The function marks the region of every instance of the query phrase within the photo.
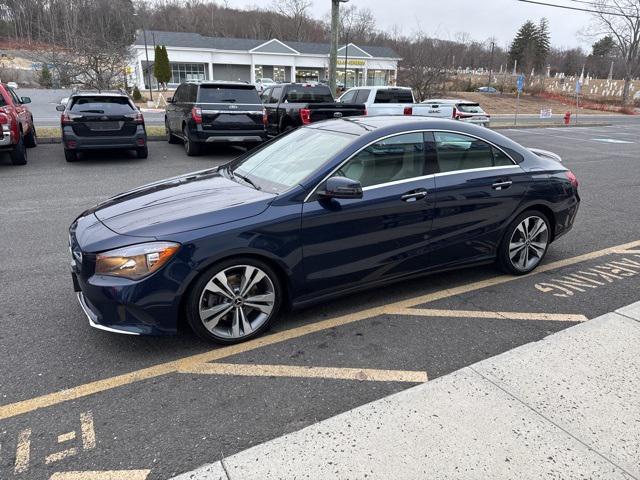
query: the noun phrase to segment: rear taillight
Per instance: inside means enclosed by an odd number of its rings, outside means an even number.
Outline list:
[[[307,124],[311,123],[311,113],[310,109],[304,108],[300,110],[300,116],[302,124]]]
[[[456,107],[453,107],[452,112],[452,118],[456,120],[458,120],[459,119],[458,114]]]
[[[142,113],[140,112],[136,112],[134,116],[134,122],[137,124],[144,124],[144,118]]]
[[[191,116],[195,123],[198,124],[202,124],[202,112],[201,108],[195,107],[193,107],[191,111]]]
[[[411,115],[413,114],[413,110],[412,107],[404,107],[403,114],[406,115]]]
[[[567,178],[575,189],[577,190],[579,183],[577,178],[574,173],[569,170],[566,171],[566,176]]]
[[[70,124],[72,121],[68,113],[67,114],[66,112],[61,114],[61,124],[63,125]]]
[[[366,116],[368,115],[368,111],[366,107],[365,107],[363,115]]]
[[[267,114],[266,109],[263,108],[262,115],[262,117],[263,125],[266,126],[268,125],[268,118]]]

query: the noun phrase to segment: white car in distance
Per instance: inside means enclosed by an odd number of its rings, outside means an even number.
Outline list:
[[[256,90],[258,90],[258,92],[262,92],[264,89],[277,83],[273,79],[266,77],[258,79],[255,82]]]
[[[427,107],[426,111],[432,113],[422,113],[427,116],[440,116],[474,124],[486,127],[490,126],[490,115],[483,110],[478,103],[473,102],[461,99],[430,99],[424,101],[418,105]],[[421,115],[415,112],[420,108],[414,105],[414,115]],[[439,110],[441,114],[435,113]]]

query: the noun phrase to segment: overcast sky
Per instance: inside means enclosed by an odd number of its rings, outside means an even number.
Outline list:
[[[497,39],[499,45],[504,46],[509,44],[518,28],[528,19],[537,22],[543,15],[549,19],[553,46],[559,47],[573,47],[580,46],[588,50],[593,42],[580,37],[577,33],[590,23],[590,15],[586,13],[523,3],[516,0],[350,0],[351,3],[363,8],[368,8],[373,12],[379,29],[391,29],[397,24],[403,33],[411,33],[421,30],[433,37],[455,40],[458,32],[467,32],[473,39],[483,41],[493,36]],[[312,0],[312,15],[317,18],[324,18],[330,11],[331,0]],[[271,5],[272,0],[227,0],[228,5],[233,8],[241,8],[257,4],[263,6]],[[568,0],[544,0],[545,2],[568,5],[578,5]]]

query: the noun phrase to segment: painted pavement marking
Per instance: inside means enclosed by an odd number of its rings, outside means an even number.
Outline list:
[[[403,308],[391,313],[402,315],[409,315],[431,317],[466,318],[489,319],[523,320],[544,321],[579,322],[583,322],[588,320],[587,316],[576,314],[564,314],[544,313],[522,312],[515,312],[464,310],[450,310],[418,308]]]
[[[406,308],[488,287],[518,280],[524,277],[504,275],[453,288],[427,294],[406,300],[368,309],[297,327],[261,337],[239,344],[216,349],[104,379],[91,382],[71,388],[0,406],[0,421],[9,418],[123,386],[175,372],[202,363],[211,362],[296,338],[313,333],[352,323],[369,318],[390,313],[400,308]],[[601,257],[620,250],[640,248],[640,240],[631,242],[599,250],[538,267],[530,276]]]
[[[283,365],[230,364],[226,363],[204,363],[177,369],[181,373],[190,373],[216,375],[251,376],[284,377],[340,379],[364,381],[395,382],[423,383],[428,381],[427,372],[420,371],[387,370],[352,368],[341,368]]]

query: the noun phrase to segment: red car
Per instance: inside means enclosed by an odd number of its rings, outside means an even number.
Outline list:
[[[15,165],[23,165],[27,163],[27,148],[31,148],[37,146],[37,137],[32,115],[28,108],[24,105],[31,102],[30,97],[19,97],[13,89],[4,84],[0,83],[0,152],[8,152],[12,163]]]

